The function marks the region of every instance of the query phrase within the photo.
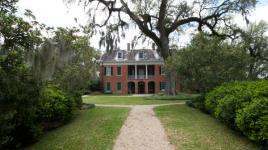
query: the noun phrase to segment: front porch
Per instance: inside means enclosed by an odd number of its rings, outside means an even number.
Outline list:
[[[148,79],[153,79],[155,76],[155,71],[156,67],[153,65],[129,65],[128,68],[128,79],[131,80]]]
[[[150,82],[142,81],[129,81],[128,84],[128,94],[152,94],[157,93],[156,89],[156,85],[155,81],[148,81]]]

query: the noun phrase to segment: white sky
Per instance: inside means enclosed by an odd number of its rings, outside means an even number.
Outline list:
[[[78,6],[74,4],[72,5],[66,5],[63,0],[19,0],[18,5],[19,9],[19,13],[22,13],[24,9],[28,9],[31,10],[36,17],[37,21],[38,21],[45,24],[49,26],[58,27],[70,27],[79,25],[74,21],[74,17],[78,19],[78,23],[84,25],[87,23],[88,18],[82,6]],[[260,0],[260,2],[256,8],[251,14],[249,18],[251,22],[257,22],[261,20],[266,20],[264,21],[268,22],[268,0]],[[121,41],[120,46],[121,49],[126,49],[126,48],[127,43],[130,43],[134,35],[135,34],[128,33],[125,39]],[[98,49],[99,47],[98,45],[99,37],[95,36],[96,37],[91,38],[91,46],[92,46]],[[236,22],[241,26],[245,26],[245,21],[240,17],[235,17],[235,22]],[[151,46],[146,45],[142,45],[142,44],[135,48],[149,47]],[[189,41],[189,39],[185,38],[186,39],[179,42],[185,43]],[[134,32],[133,30],[130,32]]]

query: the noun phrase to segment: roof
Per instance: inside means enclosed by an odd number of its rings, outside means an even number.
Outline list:
[[[123,62],[121,63],[130,62],[163,62],[163,58],[154,50],[150,49],[139,49],[137,50],[128,50],[130,51],[122,50],[115,50],[110,53],[106,53],[102,55],[101,60],[101,61],[105,63],[106,62],[110,62],[108,63],[114,62],[118,63]],[[118,58],[118,54],[121,53],[122,57],[123,58]],[[143,55],[143,58],[140,58],[139,56],[141,52],[142,54],[140,55]]]

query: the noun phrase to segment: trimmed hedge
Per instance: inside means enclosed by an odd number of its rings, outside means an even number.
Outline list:
[[[253,99],[251,103],[242,109],[238,110],[236,114],[235,123],[239,129],[241,131],[250,139],[254,141],[258,141],[263,145],[268,145],[268,98],[255,98],[257,99]]]
[[[223,84],[223,85],[216,88],[212,91],[207,94],[205,102],[206,108],[218,119],[230,126],[234,128],[236,128],[235,121],[237,111],[245,107],[255,98],[263,98],[267,96],[268,96],[268,81],[243,81],[241,82],[235,82]]]
[[[188,105],[208,112],[212,114],[216,118],[227,125],[232,128],[240,131],[250,139],[255,142],[258,143],[265,148],[268,148],[268,85],[268,80],[263,80],[261,81],[245,81],[226,83],[216,88],[207,94],[204,98],[200,97],[194,100],[187,103]]]

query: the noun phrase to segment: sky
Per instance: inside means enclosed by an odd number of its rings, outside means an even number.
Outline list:
[[[19,13],[23,14],[24,9],[28,9],[32,11],[36,18],[38,22],[46,24],[47,26],[58,27],[69,27],[78,26],[78,24],[85,25],[88,20],[88,16],[84,10],[83,6],[79,6],[75,4],[70,5],[65,3],[64,0],[19,0],[18,5],[19,9]],[[259,3],[253,11],[249,17],[250,21],[255,22],[259,22],[260,20],[264,20],[268,23],[268,0],[259,0]],[[119,45],[121,49],[126,49],[128,43],[132,41],[134,34],[127,34],[126,38],[121,41]],[[94,48],[99,49],[99,43],[98,45],[99,37],[95,36],[90,39],[91,44]],[[246,26],[245,21],[243,21],[242,17],[234,17],[234,21],[241,26],[244,27]],[[146,44],[140,44],[135,48],[149,48],[150,46]],[[183,45],[190,41],[186,37],[184,40],[180,41]],[[77,17],[77,22],[73,19]],[[130,32],[136,32],[131,30]]]

